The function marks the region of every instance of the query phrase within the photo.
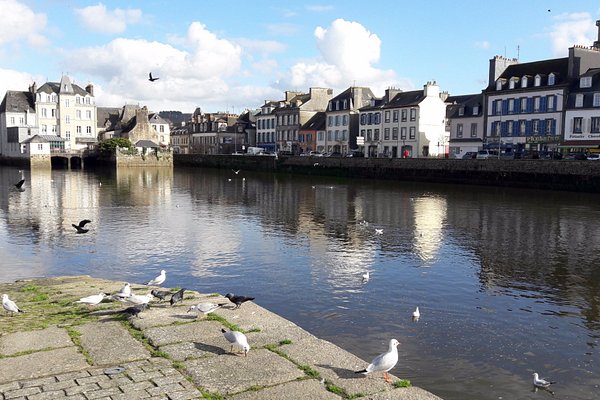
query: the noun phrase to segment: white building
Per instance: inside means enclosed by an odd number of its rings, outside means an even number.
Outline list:
[[[564,140],[562,144],[564,148],[574,151],[585,149],[592,151],[600,151],[600,64],[598,68],[589,70],[572,84],[566,107]]]

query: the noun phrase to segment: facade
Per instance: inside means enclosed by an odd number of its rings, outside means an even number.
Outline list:
[[[260,111],[256,115],[256,134],[255,145],[265,149],[265,151],[272,153],[276,151],[276,136],[275,123],[276,119],[274,111],[281,102],[275,101],[265,101],[264,105],[260,107]]]
[[[600,152],[600,64],[599,68],[591,69],[572,82],[566,106],[564,139],[562,143],[562,147],[570,152],[588,151],[593,152]]]
[[[171,145],[174,153],[179,154],[189,154],[190,150],[189,148],[190,134],[187,126],[184,126],[173,129],[171,132]]]
[[[468,152],[476,152],[481,149],[483,145],[484,127],[483,95],[481,93],[456,96],[451,96],[446,99],[447,106],[446,111],[446,122],[449,134],[449,158],[462,158]]]
[[[158,144],[162,147],[166,147],[170,146],[171,142],[170,137],[170,127],[169,122],[160,116],[159,113],[151,113],[148,117],[149,122],[152,127],[158,134]]]
[[[376,98],[370,88],[362,87],[350,87],[338,95],[332,98],[328,103],[326,114],[327,115],[326,132],[322,137],[317,139],[317,151],[326,153],[339,152],[346,155],[350,150],[357,149],[356,139],[359,131],[359,109],[371,104],[371,100]]]
[[[244,131],[237,125],[238,119],[238,115],[229,113],[202,113],[198,108],[193,115],[192,124],[192,130],[190,133],[190,152],[202,154],[232,154],[241,151],[242,147],[246,145]]]
[[[38,131],[35,110],[35,89],[32,85],[27,92],[11,90],[7,91],[0,105],[0,155],[8,157],[28,157],[20,143],[38,134]]]
[[[299,135],[299,150],[301,154],[307,154],[313,151],[324,152],[318,150],[317,138],[325,136],[326,116],[326,112],[317,112],[300,128]]]

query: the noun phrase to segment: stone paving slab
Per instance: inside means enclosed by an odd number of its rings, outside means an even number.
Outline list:
[[[84,349],[91,357],[95,365],[105,365],[131,361],[150,358],[150,353],[140,342],[133,338],[125,328],[119,322],[107,321],[102,322],[90,323],[75,327],[81,334],[81,345]]]
[[[191,323],[152,328],[143,331],[144,335],[153,346],[161,346],[174,343],[190,341],[199,341],[218,336],[222,336],[221,330],[223,327],[221,323],[217,321],[202,321]]]
[[[12,333],[0,337],[0,355],[7,356],[26,351],[36,351],[40,350],[66,347],[74,345],[65,329],[54,327],[33,331]]]
[[[442,400],[442,399],[424,390],[417,387],[410,387],[406,388],[400,388],[387,391],[381,392],[364,397],[365,400]]]
[[[174,361],[184,361],[199,358],[226,354],[230,347],[223,337],[212,337],[201,340],[197,340],[192,342],[184,342],[162,346],[158,349],[168,354]]]
[[[308,379],[295,381],[271,387],[258,391],[249,391],[230,397],[229,400],[296,400],[300,398],[314,400],[339,400],[342,398],[326,390],[325,385],[314,379]]]
[[[65,348],[38,352],[21,356],[4,358],[0,359],[0,383],[34,378],[47,376],[53,374],[58,374],[70,371],[75,371],[89,367],[82,354],[78,352],[75,347],[69,347]]]
[[[194,383],[210,391],[225,394],[232,394],[250,389],[257,386],[270,386],[290,381],[304,376],[304,373],[289,361],[266,349],[251,350],[246,357],[230,354],[198,359],[185,362],[186,371],[192,378]]]

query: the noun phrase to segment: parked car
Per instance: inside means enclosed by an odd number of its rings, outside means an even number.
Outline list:
[[[587,160],[600,160],[600,153],[592,153],[587,156]]]
[[[328,154],[327,153],[326,157],[342,157],[342,154],[339,152],[332,152]]]
[[[355,158],[360,157],[364,157],[364,153],[357,150],[354,150],[352,151],[345,156],[348,157]]]
[[[477,155],[478,152],[469,152],[471,151],[467,152],[462,156],[462,159],[476,159]]]
[[[498,152],[495,150],[481,150],[477,152],[476,159],[481,159],[498,158]]]
[[[578,152],[576,153],[569,153],[565,158],[565,159],[570,160],[586,160],[587,157],[585,153]]]

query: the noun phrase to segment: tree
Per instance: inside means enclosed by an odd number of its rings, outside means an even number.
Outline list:
[[[98,145],[99,150],[101,154],[106,155],[111,155],[115,153],[116,148],[127,148],[130,152],[134,147],[129,139],[125,138],[115,137],[101,141]]]

